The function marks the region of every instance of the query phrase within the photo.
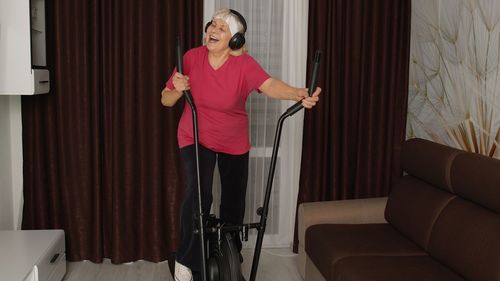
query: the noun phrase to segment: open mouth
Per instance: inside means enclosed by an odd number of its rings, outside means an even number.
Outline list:
[[[216,43],[220,41],[218,38],[212,35],[210,35],[209,40],[208,39],[209,43]]]

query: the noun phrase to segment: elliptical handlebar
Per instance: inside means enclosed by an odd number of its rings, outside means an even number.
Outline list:
[[[198,131],[197,112],[195,104],[192,96],[189,90],[184,90],[183,94],[191,107],[193,124],[193,133],[195,150],[196,175],[198,202],[198,212],[195,216],[194,219],[197,223],[194,224],[198,227],[194,230],[194,234],[199,235],[200,245],[201,250],[200,253],[202,257],[201,260],[201,275],[203,281],[207,281],[206,257],[205,238],[205,234],[204,226],[205,228],[204,216],[202,208],[201,194],[201,190],[199,152],[199,138]],[[182,66],[183,54],[181,44],[180,36],[177,37],[176,55],[177,71],[183,75],[183,64]]]
[[[259,223],[260,227],[258,233],[256,243],[251,270],[250,281],[255,281],[260,257],[264,234],[267,224],[267,218],[271,195],[272,191],[272,187],[280,141],[283,124],[286,118],[291,116],[303,108],[302,102],[300,101],[286,110],[279,118],[277,124],[273,146],[271,161],[268,175],[263,207]],[[310,97],[312,95],[316,87],[319,69],[321,53],[318,49],[315,54],[313,69],[309,88],[308,91]]]
[[[308,90],[309,97],[310,95],[311,97],[314,92],[317,85],[317,81],[319,70],[321,55],[321,51],[317,50],[316,50],[314,59],[314,63],[312,72],[312,76]],[[291,116],[302,109],[303,108],[302,101],[298,101],[298,102],[288,108],[285,112],[286,116]]]
[[[176,56],[176,60],[177,72],[183,74],[183,53],[181,45],[181,40],[180,36],[177,36]],[[191,94],[189,90],[184,90],[183,93],[187,101],[193,110],[196,110],[196,108]]]

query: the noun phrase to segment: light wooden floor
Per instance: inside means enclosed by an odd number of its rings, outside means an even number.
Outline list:
[[[87,261],[68,263],[67,273],[63,281],[169,281],[173,280],[168,269],[167,262],[155,263],[144,261],[139,261],[132,263],[116,265],[112,264],[109,260],[105,260],[102,264],[97,264]],[[302,281],[297,269],[296,262],[297,256],[288,249],[263,249],[261,255],[260,261],[258,269],[257,280],[262,281]],[[248,280],[250,275],[253,252],[253,249],[244,249],[242,252],[245,261],[242,265],[243,274]]]

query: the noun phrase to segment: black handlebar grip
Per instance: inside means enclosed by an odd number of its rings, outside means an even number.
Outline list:
[[[314,93],[317,83],[317,81],[319,70],[321,55],[321,51],[317,50],[315,53],[314,62],[310,84],[308,90],[308,94],[310,97]],[[285,113],[291,116],[303,108],[302,101],[298,102],[287,109]]]
[[[181,40],[180,36],[177,36],[176,56],[177,68],[177,72],[180,72],[178,73],[183,74],[183,57],[182,53]],[[184,90],[183,93],[186,98],[187,101],[191,106],[195,111],[195,107],[192,96],[189,90]]]
[[[182,54],[181,41],[180,36],[177,36],[176,56],[177,68],[177,72],[183,74],[182,59]]]
[[[309,87],[308,90],[309,96],[312,96],[313,92],[314,93],[317,83],[317,81],[319,70],[321,55],[321,51],[317,50],[315,53],[313,69]]]
[[[287,109],[286,112],[287,115],[291,116],[302,109],[303,108],[302,101],[299,101]]]

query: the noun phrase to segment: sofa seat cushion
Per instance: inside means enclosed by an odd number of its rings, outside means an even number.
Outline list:
[[[389,224],[319,224],[309,227],[306,231],[306,236],[305,251],[313,263],[326,279],[329,280],[330,269],[334,266],[337,261],[345,257],[354,256],[411,256],[428,255],[414,243],[406,238],[393,227]]]
[[[411,256],[403,257],[360,256],[356,257],[347,257],[340,260],[334,265],[332,272],[332,278],[326,280],[341,281],[437,281],[466,281],[462,277],[450,269],[436,261],[429,256]]]

